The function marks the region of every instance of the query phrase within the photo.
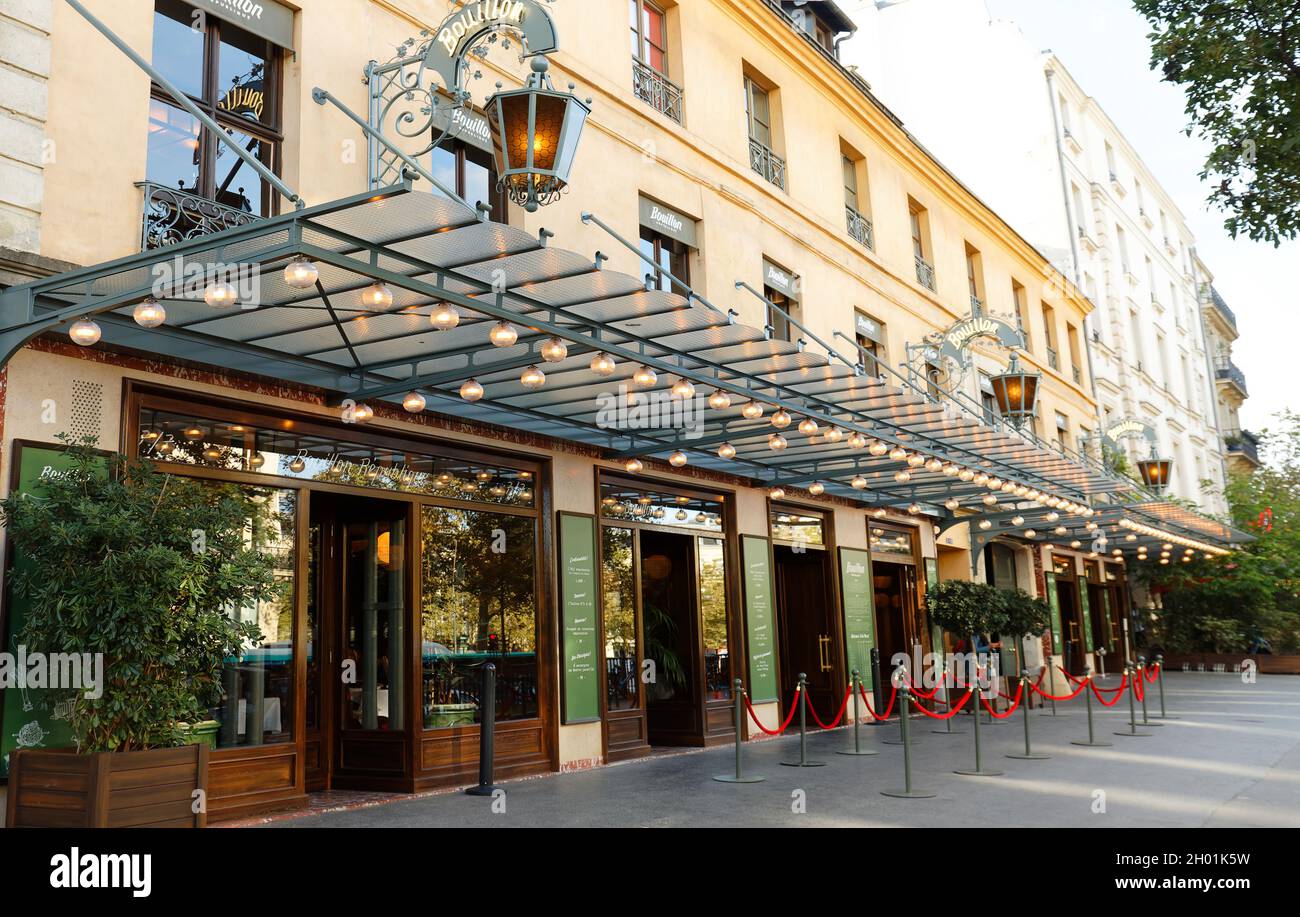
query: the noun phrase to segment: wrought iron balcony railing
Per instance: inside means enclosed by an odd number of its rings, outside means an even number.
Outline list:
[[[652,108],[670,118],[679,124],[683,123],[683,90],[664,75],[642,61],[633,57],[633,91],[636,96]]]
[[[869,249],[874,250],[874,232],[871,220],[861,215],[854,207],[845,204],[847,231],[850,236]]]
[[[1216,365],[1216,378],[1233,383],[1244,393],[1248,391],[1244,374],[1231,359],[1220,359]]]
[[[1060,369],[1058,352],[1053,348],[1049,346],[1047,349],[1048,364],[1051,369],[1056,370]]]
[[[915,262],[917,282],[931,291],[937,291],[934,267],[930,263],[920,256],[915,256]]]
[[[971,295],[970,299],[972,316],[977,317],[982,316],[984,311],[984,305],[981,299],[974,295]]]
[[[1258,449],[1258,440],[1250,431],[1241,430],[1225,436],[1225,443],[1228,453],[1240,455],[1248,459],[1256,465],[1260,464]]]
[[[785,160],[761,142],[750,137],[749,148],[751,168],[765,179],[783,190],[786,190],[786,165]]]
[[[1226,303],[1216,289],[1210,287],[1210,301],[1215,309],[1233,330],[1237,328],[1237,323],[1235,314]]]
[[[135,186],[143,190],[141,245],[141,251],[158,248],[262,220],[261,216],[216,202],[183,190],[170,188],[150,182],[138,182]]]

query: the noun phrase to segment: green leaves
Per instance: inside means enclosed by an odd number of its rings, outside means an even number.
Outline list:
[[[1134,0],[1136,9],[1151,22],[1152,68],[1184,90],[1191,132],[1213,145],[1200,177],[1214,186],[1208,200],[1228,213],[1225,226],[1231,234],[1279,244],[1300,232],[1300,10],[1293,0]]]
[[[93,451],[94,440],[67,440],[74,463],[69,475],[50,479],[27,498],[12,496],[0,504],[0,518],[23,561],[12,572],[12,588],[31,602],[20,639],[31,652],[104,654],[104,696],[92,701],[78,691],[64,690],[54,699],[71,701],[71,726],[81,752],[137,749],[175,744],[174,724],[206,717],[206,708],[220,701],[222,664],[259,640],[257,627],[230,618],[229,610],[253,607],[274,597],[273,560],[259,542],[267,526],[252,523],[266,516],[266,506],[249,490],[161,473],[145,462],[112,455],[107,461]],[[207,551],[192,551],[192,532],[205,533]]]
[[[1008,624],[1005,605],[999,590],[988,584],[958,580],[947,580],[929,589],[926,598],[931,622],[951,633],[965,637],[975,634],[989,635],[1002,632]]]

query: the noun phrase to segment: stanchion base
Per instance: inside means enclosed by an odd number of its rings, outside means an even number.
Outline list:
[[[850,756],[875,756],[879,754],[877,751],[871,750],[841,750],[836,752],[836,754]]]
[[[1118,736],[1135,737],[1152,737],[1154,734],[1143,732],[1122,731],[1117,731],[1113,733]]]
[[[1050,755],[1035,753],[1026,754],[1022,753],[1009,753],[1004,756],[1011,759],[1026,760],[1042,760],[1051,759]]]
[[[505,792],[504,788],[488,785],[479,785],[465,789],[465,795],[485,797],[490,797],[499,791],[504,794]]]
[[[956,770],[952,772],[959,775],[968,776],[995,777],[1004,775],[1004,772],[1000,770]]]
[[[937,794],[931,791],[914,789],[909,791],[903,789],[881,790],[881,795],[897,798],[934,798]]]
[[[798,767],[819,767],[826,766],[826,762],[814,761],[805,761],[803,762],[796,761],[792,762],[780,762],[781,766]]]
[[[881,744],[895,746],[900,746],[906,744],[914,747],[917,743],[915,739],[912,739],[905,744],[901,739],[887,739],[885,740],[881,740]]]
[[[1071,714],[1065,713],[1053,713],[1049,711],[1043,712],[1038,715],[1056,718],[1062,718],[1067,717]]]
[[[931,734],[940,735],[958,736],[969,735],[969,733],[958,731],[954,731],[950,732],[946,730],[930,730]]]
[[[1182,718],[1174,715],[1155,715],[1154,718],[1164,720],[1176,720]]]
[[[1070,744],[1078,746],[1091,747],[1113,747],[1113,743],[1096,741],[1072,740]]]
[[[715,781],[727,783],[746,784],[762,782],[767,778],[760,776],[742,776],[738,777],[734,775],[719,775],[712,778]]]
[[[1155,722],[1148,722],[1141,723],[1141,728],[1159,728],[1163,726],[1163,724]]]

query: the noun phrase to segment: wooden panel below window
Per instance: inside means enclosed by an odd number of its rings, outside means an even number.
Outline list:
[[[416,785],[419,789],[476,782],[478,771],[479,726],[473,725],[425,734],[421,744],[420,764],[421,772],[417,774]],[[526,720],[497,724],[495,739],[495,777],[501,779],[550,772],[555,769],[545,740],[541,720]]]
[[[270,810],[305,805],[307,796],[299,783],[299,752],[295,744],[285,744],[221,750],[212,752],[209,765],[209,821],[234,818]]]
[[[644,710],[609,711],[606,715],[606,760],[611,762],[638,757],[650,753]]]

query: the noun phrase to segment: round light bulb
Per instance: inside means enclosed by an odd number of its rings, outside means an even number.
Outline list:
[[[402,403],[403,408],[409,413],[416,414],[423,412],[427,406],[427,400],[423,395],[415,391],[411,391],[405,396]]]
[[[960,506],[960,501],[955,498],[950,498],[944,502],[945,508],[951,511],[956,511]]]
[[[888,453],[891,460],[898,461],[905,461],[909,454],[900,446],[893,446]]]
[[[878,457],[885,455],[889,450],[887,444],[878,440],[871,442],[868,452],[872,455]]]
[[[544,342],[540,348],[541,355],[546,362],[553,363],[557,363],[562,361],[567,358],[568,352],[567,346],[565,342],[555,337],[551,337]]]
[[[430,316],[430,320],[434,327],[441,331],[447,331],[456,328],[460,321],[460,314],[455,307],[447,303],[442,303],[435,307]]]
[[[894,474],[894,480],[900,484],[905,484],[911,481],[911,473],[905,470],[900,470]]]
[[[513,325],[505,321],[499,321],[489,332],[489,340],[495,347],[508,347],[514,345],[518,339],[518,331]]]
[[[474,402],[480,400],[484,394],[484,387],[475,378],[470,378],[460,387],[459,394],[462,399],[469,402]]]
[[[1037,534],[1036,530],[1031,528],[1024,531],[1024,537],[1031,539],[1036,538]]]
[[[985,505],[990,506],[996,505],[999,499],[994,494],[990,493],[983,496],[982,500]]]
[[[633,375],[633,380],[635,384],[642,388],[649,388],[654,386],[657,382],[657,375],[654,370],[646,366],[640,365]]]
[[[853,488],[858,490],[862,490],[866,488],[868,483],[865,477],[861,475],[855,475],[852,479],[850,483]]]
[[[592,359],[589,366],[590,370],[595,374],[604,377],[612,375],[616,368],[616,364],[612,357],[604,352],[599,352]]]
[[[801,433],[810,436],[814,435],[819,431],[819,426],[817,422],[811,418],[806,418],[800,422],[798,428]]]
[[[975,472],[968,468],[964,468],[959,471],[958,477],[962,482],[969,483],[973,481],[976,476]]]
[[[720,457],[724,459],[731,459],[735,457],[736,453],[735,447],[729,443],[724,443],[718,448],[717,452]]]
[[[226,307],[234,304],[237,299],[237,294],[233,286],[223,281],[210,283],[204,290],[204,300],[210,306],[216,308]]]
[[[815,496],[819,496],[823,494],[825,490],[825,486],[820,482],[813,482],[808,488],[810,493]]]
[[[857,431],[852,431],[847,438],[847,446],[852,449],[857,450],[867,447],[867,439],[864,435]]]
[[[785,492],[783,488],[779,487],[774,487],[769,490],[769,498],[773,500],[779,500],[785,498]]]
[[[72,341],[81,346],[90,346],[96,344],[101,338],[101,328],[92,320],[83,318],[72,325],[69,330],[69,335]]]
[[[250,468],[257,469],[262,467],[265,463],[265,457],[259,452],[254,452],[249,458],[248,463]]]
[[[1024,517],[1020,515],[1015,515],[1011,520],[1011,524],[1018,527],[1024,523]]]
[[[773,434],[769,437],[768,444],[770,449],[774,451],[781,451],[787,448],[788,443],[785,437],[780,434]]]
[[[986,519],[979,522],[979,528],[986,531],[992,528],[992,522]]]
[[[671,390],[672,396],[684,400],[692,398],[695,394],[695,389],[693,385],[690,381],[683,378],[679,378],[674,383]]]
[[[677,450],[669,458],[670,465],[676,468],[679,468],[687,464],[688,458],[684,452]]]
[[[642,471],[644,467],[642,461],[636,458],[631,458],[625,462],[625,468],[628,473],[638,473]]]
[[[825,441],[831,443],[839,443],[844,437],[843,431],[836,427],[832,426],[826,430],[824,437]]]
[[[292,288],[301,290],[313,287],[319,278],[319,271],[312,262],[304,259],[295,259],[285,267],[283,275],[286,284]]]
[[[789,426],[792,421],[790,414],[783,409],[779,409],[772,415],[771,422],[773,426],[779,429],[783,429]]]
[[[289,471],[295,474],[303,472],[306,467],[306,460],[300,456],[297,456],[289,462],[288,467]]]
[[[391,306],[394,298],[392,290],[385,284],[381,282],[375,282],[364,290],[361,294],[362,305],[372,309],[385,309]]]
[[[721,390],[714,390],[708,398],[709,406],[719,411],[731,407],[731,397],[729,393]]]
[[[368,405],[363,403],[356,406],[352,413],[353,419],[358,422],[366,422],[373,418],[374,412],[372,408]]]
[[[520,382],[526,389],[535,390],[541,387],[545,384],[545,375],[542,370],[535,365],[530,365],[521,373]]]
[[[921,510],[920,504],[915,503],[911,503],[908,508],[908,513],[914,515],[920,514]]]
[[[133,311],[133,319],[140,326],[144,328],[154,328],[164,323],[166,319],[165,309],[159,301],[150,297],[137,304]]]
[[[744,405],[741,410],[742,416],[751,420],[762,418],[764,412],[764,408],[762,404],[756,401],[751,400]]]

